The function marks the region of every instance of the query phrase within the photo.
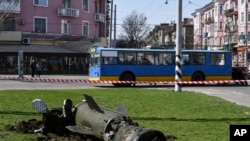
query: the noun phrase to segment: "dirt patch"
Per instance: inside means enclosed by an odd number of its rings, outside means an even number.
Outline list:
[[[61,131],[60,134],[56,133],[57,132],[53,133],[49,132],[45,134],[42,136],[36,138],[36,141],[102,141],[92,136],[85,136],[71,133],[65,130],[63,131],[66,131],[63,135]],[[43,127],[44,127],[43,121],[42,121],[35,119],[31,119],[26,121],[21,121],[16,125],[6,125],[5,128],[8,132],[9,131],[26,134],[35,134],[34,131]],[[166,141],[173,141],[177,139],[175,136],[171,135],[167,135],[166,137]]]
[[[29,134],[34,133],[34,130],[38,129],[42,127],[43,127],[43,125],[42,121],[39,121],[35,119],[31,119],[27,121],[21,121],[16,125],[7,125],[5,126],[6,130],[10,131],[14,131],[18,133],[27,133],[25,134],[31,133]]]
[[[36,141],[100,141],[100,140],[94,137],[86,136],[82,136],[74,134],[70,134],[69,132],[65,132],[63,135],[61,131],[60,134],[59,134],[55,132],[55,133],[48,132],[41,137],[37,137]],[[19,133],[28,134],[35,134],[34,131],[43,127],[44,126],[43,121],[42,121],[35,119],[31,119],[26,121],[21,121],[16,125],[10,125],[10,124],[5,126],[5,128],[7,131],[11,131]],[[66,131],[65,129],[64,131]]]
[[[5,126],[5,130],[19,133],[28,134],[35,134],[34,131],[43,127],[43,122],[35,119],[31,119],[27,121],[21,121],[15,125],[11,125],[9,124]],[[72,141],[77,139],[78,138],[73,138],[65,136],[60,136],[56,134],[50,133],[47,134],[41,137],[37,137],[36,141],[54,141],[65,140]]]

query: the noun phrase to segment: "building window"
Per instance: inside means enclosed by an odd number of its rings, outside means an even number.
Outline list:
[[[95,13],[98,13],[98,4],[96,0],[95,3]]]
[[[48,0],[34,0],[34,5],[45,6],[49,5],[48,4]]]
[[[218,11],[217,6],[216,4],[215,9],[215,16],[217,16]]]
[[[83,24],[83,36],[88,36],[89,34],[89,22],[85,21],[84,20],[82,26]]]
[[[241,21],[243,24],[244,20],[244,13],[242,11],[241,16]]]
[[[2,2],[10,2],[8,3],[12,2],[19,3],[21,1],[17,0],[2,0]],[[0,1],[1,3],[1,0]]]
[[[70,0],[63,0],[63,8],[71,8],[71,5]]]
[[[248,22],[250,22],[250,13],[248,13]]]
[[[219,12],[220,16],[223,12],[223,6],[220,6],[220,14]]]
[[[69,20],[62,20],[62,34],[71,34],[71,25]]]
[[[215,22],[214,27],[215,32],[217,29],[218,31],[218,26],[217,22]],[[212,29],[212,25],[210,28],[210,32]]]
[[[46,18],[36,18],[34,19],[35,27],[35,32],[38,33],[46,33]]]
[[[16,31],[16,21],[14,17],[7,17],[3,22],[2,26],[3,24],[3,31]]]
[[[223,27],[222,24],[224,23],[220,22],[219,28],[221,31]]]
[[[89,0],[82,0],[83,4],[83,11],[89,11]]]
[[[7,56],[7,61],[6,59],[7,63],[6,61],[7,66],[6,64],[7,72],[10,73],[15,73],[16,71],[17,66],[18,68],[18,60],[17,56]]]

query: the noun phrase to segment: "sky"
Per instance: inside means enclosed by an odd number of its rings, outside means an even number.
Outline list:
[[[165,4],[166,0],[113,0],[113,11],[116,4],[116,21],[117,27],[116,25],[117,36],[122,31],[121,24],[122,24],[125,17],[131,14],[133,10],[137,10],[137,13],[141,14],[143,13],[147,18],[147,23],[148,25],[149,23],[152,28],[156,25],[160,25],[162,23],[169,23],[172,21],[177,21],[177,0],[167,0],[169,4]],[[195,10],[200,8],[213,1],[211,0],[182,0],[182,18],[193,18],[191,15]]]

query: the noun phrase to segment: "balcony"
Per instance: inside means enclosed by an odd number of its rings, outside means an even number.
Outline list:
[[[209,24],[214,23],[214,19],[211,17],[207,18],[209,19],[205,19],[205,24]]]
[[[225,10],[224,13],[226,17],[228,17],[237,16],[238,14],[238,9],[236,8],[230,8],[232,9]]]
[[[0,8],[0,13],[4,12],[7,13],[20,13],[21,12],[21,8],[19,7],[21,7],[20,2],[7,2],[1,1],[3,2],[0,2],[1,3]]]
[[[75,17],[79,17],[79,10],[78,9],[68,8],[58,8],[58,15],[60,16]]]
[[[238,32],[238,26],[236,25],[226,25],[225,28],[225,32],[229,33],[233,33]]]
[[[96,22],[100,22],[105,23],[105,15],[102,13],[95,13],[94,18],[94,19]]]

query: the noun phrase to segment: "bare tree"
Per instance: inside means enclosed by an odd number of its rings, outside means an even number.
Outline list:
[[[123,33],[122,31],[123,35],[122,35],[124,38],[125,36],[128,41],[130,47],[136,47],[138,48],[142,46],[141,42],[143,41],[141,40],[145,40],[146,36],[146,35],[150,29],[150,27],[147,23],[147,19],[144,14],[141,14],[137,13],[134,9],[131,14],[124,18],[122,26]]]
[[[14,19],[9,17],[12,15],[12,14],[18,12],[16,11],[20,11],[20,0],[0,0],[0,32],[3,28],[3,23],[7,21],[5,20],[12,20]]]

